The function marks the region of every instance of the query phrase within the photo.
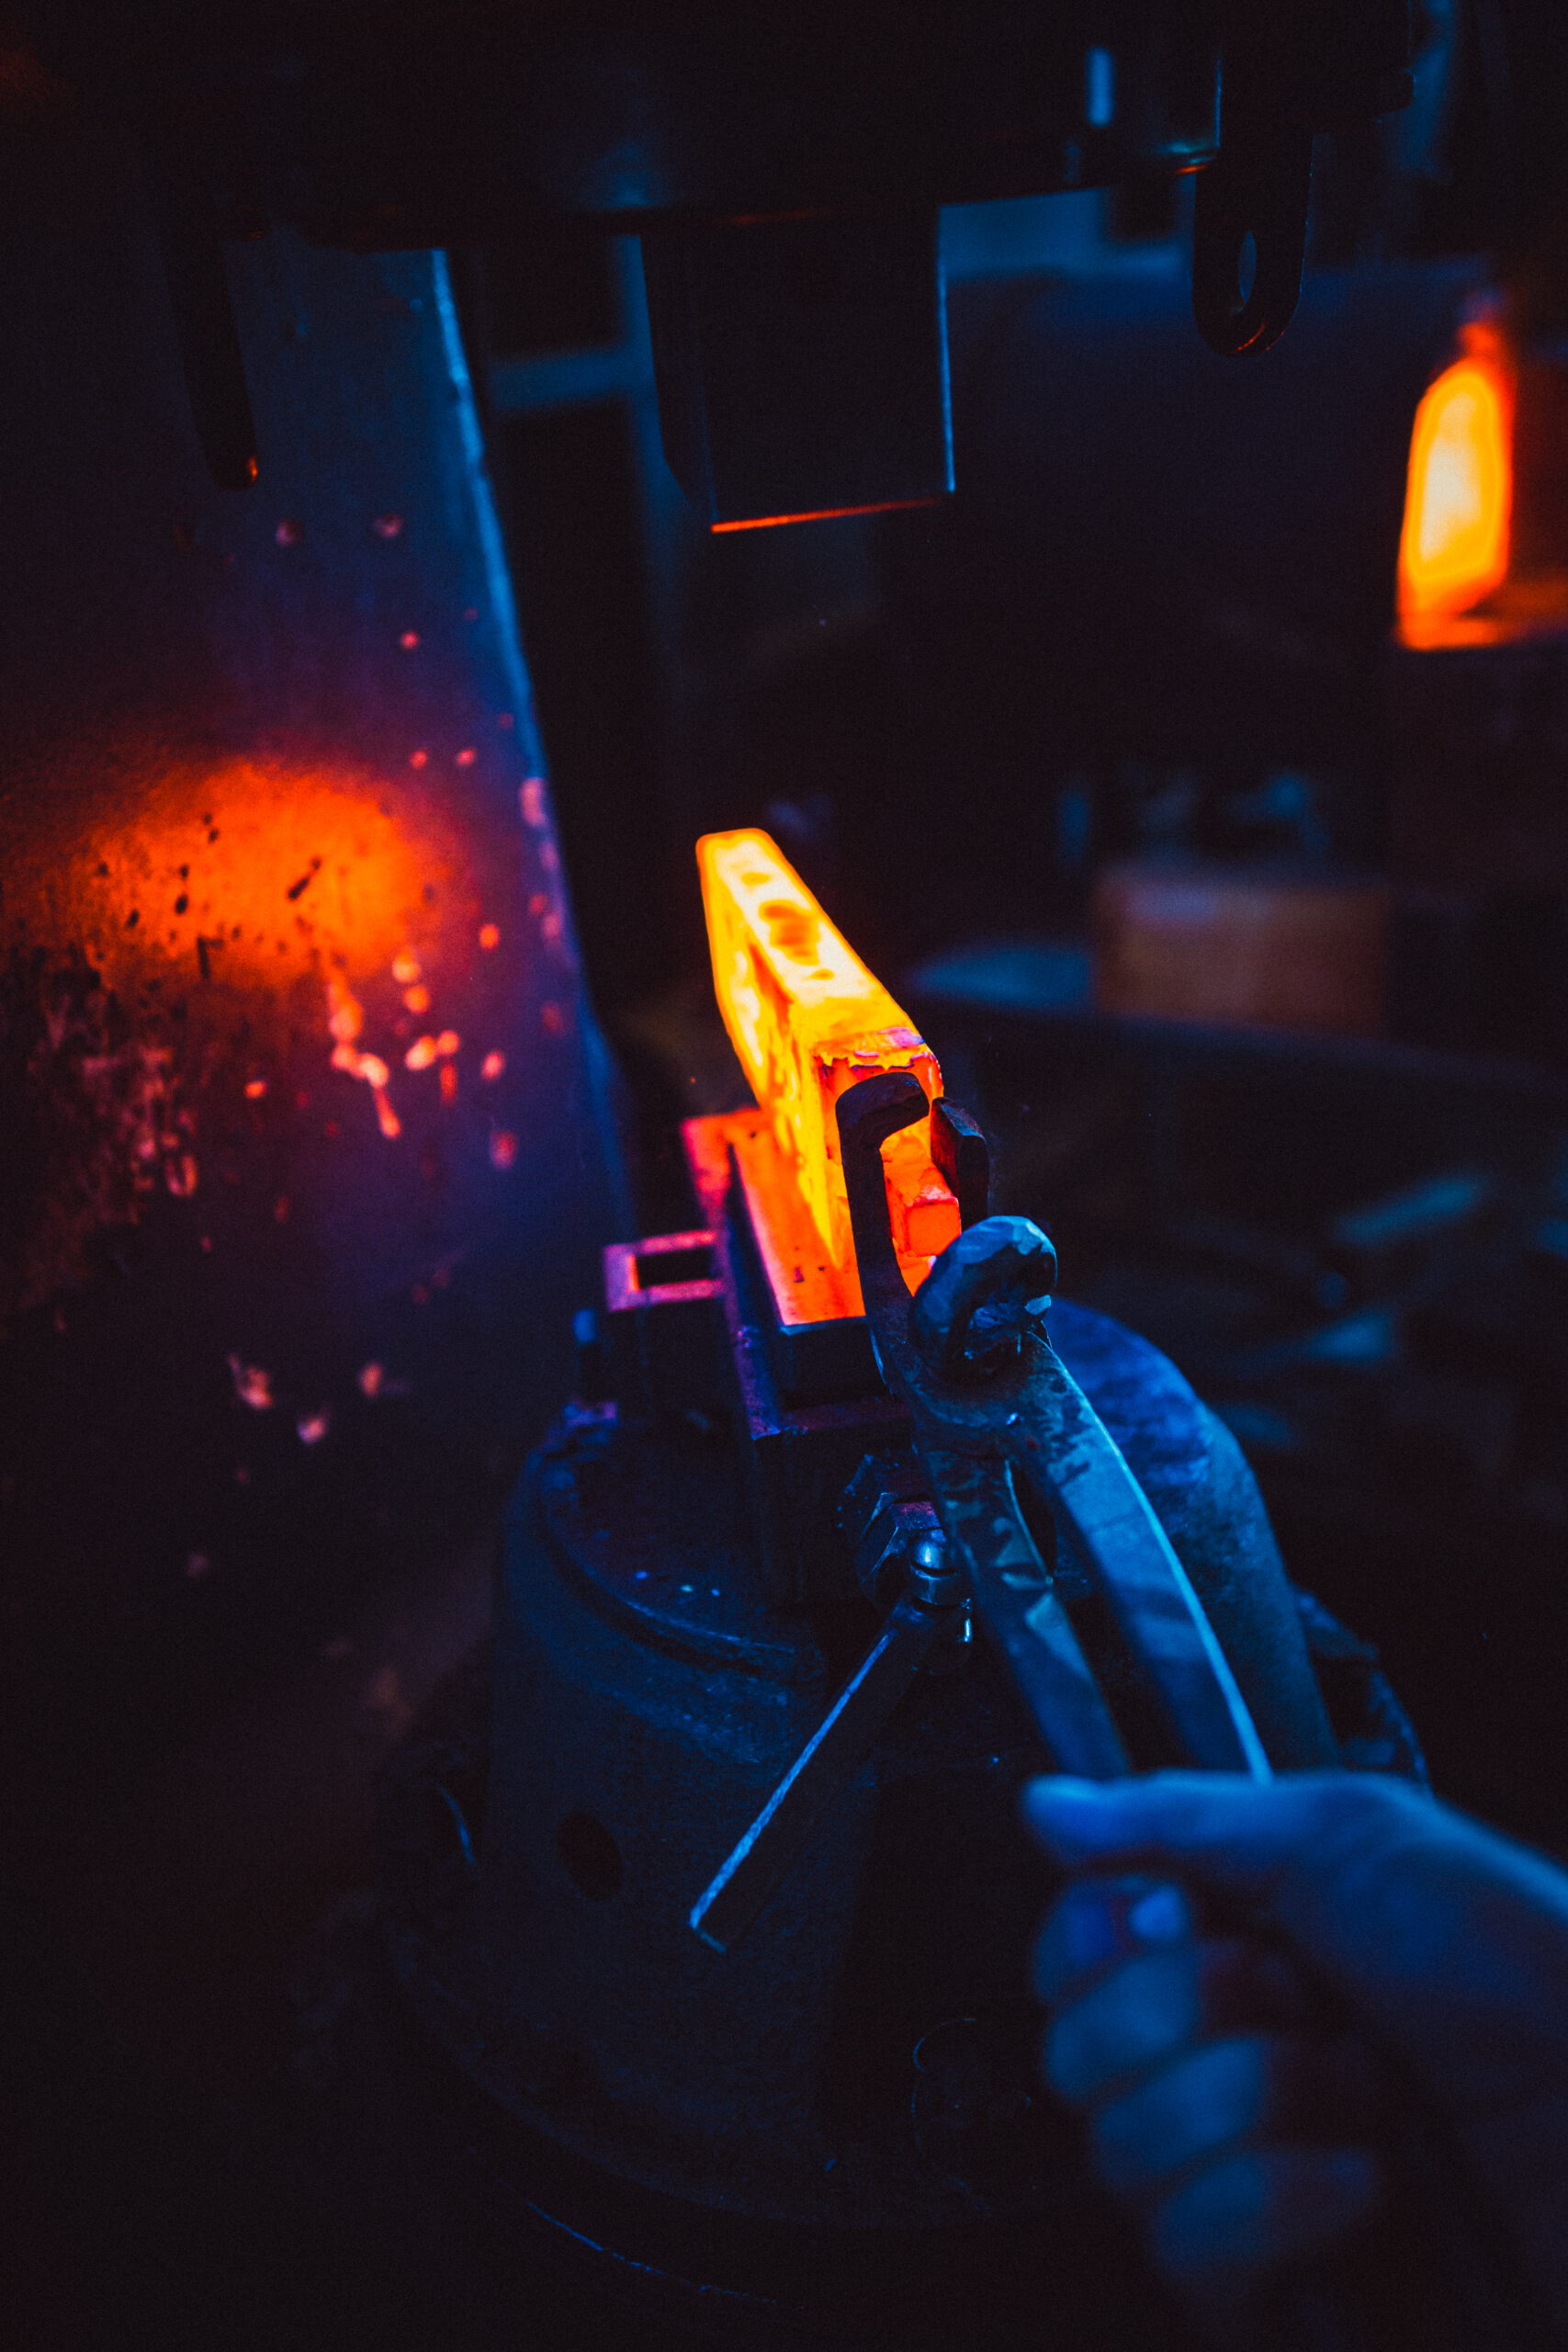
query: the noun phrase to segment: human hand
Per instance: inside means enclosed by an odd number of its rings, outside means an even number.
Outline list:
[[[1053,2011],[1044,2064],[1053,2087],[1089,2114],[1097,2163],[1108,2185],[1144,2212],[1156,2262],[1209,2322],[1223,2326],[1287,2264],[1341,2246],[1376,2210],[1387,2186],[1383,2146],[1401,2072],[1447,2123],[1480,2211],[1491,2212],[1545,2308],[1568,2337],[1568,1873],[1403,1783],[1376,1774],[1296,1774],[1262,1786],[1230,1775],[1168,1773],[1111,1783],[1041,1780],[1024,1792],[1032,1833],[1077,1878],[1050,1914],[1036,1953],[1036,1987]],[[1235,1932],[1220,1934],[1195,1918],[1186,1889]]]

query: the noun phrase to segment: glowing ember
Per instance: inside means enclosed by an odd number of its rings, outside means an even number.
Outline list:
[[[931,1101],[942,1091],[938,1064],[905,1014],[842,938],[767,834],[745,831],[704,836],[697,850],[718,1004],[734,1046],[834,1262],[841,1267],[852,1258],[852,1238],[832,1104],[847,1088],[880,1069],[911,1069]],[[923,1278],[930,1260],[961,1229],[957,1204],[931,1162],[929,1117],[890,1139],[883,1150],[895,1240],[910,1287]]]
[[[431,994],[427,987],[421,983],[403,991],[403,1003],[408,1012],[421,1016],[430,1009]]]
[[[198,1165],[193,1154],[186,1152],[166,1160],[164,1169],[165,1180],[168,1191],[177,1197],[188,1196],[197,1190],[198,1180]]]
[[[486,1081],[494,1081],[502,1076],[506,1066],[504,1055],[499,1051],[491,1051],[485,1056],[480,1067],[480,1078]]]
[[[400,536],[403,528],[403,519],[399,514],[389,513],[372,517],[372,529],[378,537],[384,540],[392,540]]]
[[[463,747],[455,755],[455,764],[462,769],[472,766],[477,759],[477,750],[473,747]]]
[[[357,1375],[357,1383],[363,1394],[368,1398],[374,1398],[381,1393],[385,1379],[384,1367],[379,1362],[372,1361],[363,1365]]]
[[[301,1417],[296,1423],[298,1438],[307,1446],[317,1444],[324,1439],[329,1432],[331,1425],[331,1410],[324,1408],[316,1413]]]
[[[406,650],[415,650],[419,646],[420,639],[418,632],[409,629],[400,633],[398,641],[400,648]]]
[[[499,928],[494,922],[487,922],[481,926],[478,934],[478,944],[483,952],[491,952],[499,946],[501,935]]]
[[[1404,633],[1416,640],[1443,620],[1472,608],[1503,583],[1508,569],[1512,493],[1512,379],[1497,333],[1486,325],[1472,324],[1465,332],[1466,355],[1440,375],[1423,396],[1413,426],[1399,564],[1399,611]]]
[[[525,821],[533,829],[542,829],[547,821],[544,802],[545,785],[542,778],[536,777],[525,780],[520,788],[520,803]]]
[[[341,1049],[350,1047],[360,1033],[363,1023],[363,1009],[341,978],[333,977],[328,980],[329,1030]]]
[[[355,1043],[362,1024],[362,1009],[341,980],[329,979],[329,1028],[337,1041],[332,1056],[333,1066],[370,1085],[381,1134],[389,1140],[401,1135],[401,1123],[387,1093],[390,1074],[386,1061],[376,1054],[360,1050]]]
[[[417,770],[422,770],[428,764],[429,755],[427,749],[420,748],[410,753],[409,765]]]
[[[420,1071],[431,1066],[437,1059],[437,1047],[435,1038],[423,1035],[411,1046],[404,1056],[405,1067],[412,1071]]]
[[[240,1401],[254,1410],[271,1409],[275,1404],[269,1373],[261,1367],[244,1364],[237,1354],[230,1354],[228,1361],[235,1393]]]
[[[513,1167],[517,1156],[518,1139],[514,1133],[502,1129],[492,1129],[490,1142],[489,1154],[491,1165],[500,1170]]]
[[[435,1041],[435,1050],[437,1055],[443,1057],[449,1057],[460,1050],[461,1039],[459,1034],[452,1029],[442,1031]]]
[[[244,1088],[244,1092],[247,1098],[253,1100],[262,1099],[267,1093],[267,1080],[264,1078],[255,1078],[247,1081]]]
[[[457,1069],[453,1063],[447,1061],[441,1069],[439,1075],[439,1092],[443,1104],[449,1105],[457,1100],[458,1090],[458,1080]]]
[[[393,957],[390,967],[392,978],[401,986],[406,986],[419,981],[422,976],[422,967],[417,957],[405,949]]]

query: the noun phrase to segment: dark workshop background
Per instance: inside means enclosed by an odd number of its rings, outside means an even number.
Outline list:
[[[1317,148],[1309,269],[1295,324],[1264,362],[1217,359],[1191,325],[1188,181],[951,211],[944,220],[957,493],[945,507],[711,537],[694,528],[661,457],[637,244],[582,236],[452,254],[452,272],[510,562],[589,991],[616,1057],[641,1230],[689,1225],[678,1120],[736,1104],[738,1077],[712,1005],[692,845],[709,828],[765,825],[935,1046],[950,1088],[997,1139],[999,1207],[1036,1216],[1057,1241],[1065,1290],[1154,1338],[1235,1430],[1258,1474],[1292,1575],[1381,1650],[1447,1796],[1568,1853],[1562,1691],[1568,1622],[1568,633],[1541,630],[1440,673],[1394,643],[1396,558],[1413,413],[1477,302],[1496,306],[1545,370],[1568,362],[1568,24],[1529,0],[1428,1],[1411,115]],[[489,2344],[453,2263],[335,2237],[295,2172],[302,2043],[327,2033],[342,1984],[321,1953],[363,1927],[371,1776],[424,1694],[482,1629],[490,1553],[479,1507],[458,1543],[402,1545],[386,1574],[332,1595],[296,1595],[249,1666],[201,1667],[177,1707],[129,1702],[69,1790],[40,1788],[29,1833],[73,1890],[47,1919],[19,1884],[4,1948],[26,2049],[11,2057],[1,2295],[50,2314],[30,2341],[113,2346],[231,2344]],[[1128,867],[1379,890],[1387,910],[1387,972],[1374,1019],[1334,1031],[1170,1020],[1108,1009],[1094,978],[1103,876]],[[302,1977],[291,1958],[323,1911],[334,1923]],[[570,2320],[543,2313],[540,2352],[567,2352]]]

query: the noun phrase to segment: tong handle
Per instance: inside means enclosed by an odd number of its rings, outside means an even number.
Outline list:
[[[830,1803],[863,1763],[899,1702],[936,1645],[962,1612],[962,1602],[932,1606],[907,1591],[893,1605],[872,1646],[801,1751],[730,1852],[688,1916],[693,1931],[714,1950],[727,1953],[740,1939],[781,1882],[805,1852]]]

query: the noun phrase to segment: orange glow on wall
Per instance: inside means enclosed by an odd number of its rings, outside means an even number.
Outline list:
[[[0,956],[14,986],[39,991],[51,1114],[66,1138],[47,1217],[30,1234],[0,1316],[89,1278],[93,1236],[110,1226],[135,1221],[156,1194],[207,1201],[218,1182],[238,1182],[230,1091],[274,1130],[305,1112],[329,1136],[364,1135],[391,1152],[430,1084],[405,1076],[400,972],[426,992],[438,1059],[473,967],[483,906],[460,820],[442,794],[396,786],[353,760],[306,761],[183,753],[130,733],[102,744],[96,764],[62,768],[54,794],[0,795]]]
[[[1465,331],[1466,354],[1442,373],[1427,390],[1416,412],[1412,435],[1399,564],[1398,598],[1402,634],[1418,643],[1444,622],[1473,608],[1501,585],[1508,571],[1512,490],[1513,385],[1500,339],[1490,327],[1472,325]]]
[[[132,988],[156,969],[166,985],[278,1000],[302,989],[319,1004],[327,975],[337,974],[344,1024],[332,1029],[338,1045],[355,1042],[345,1024],[350,1007],[373,977],[427,981],[436,952],[466,964],[473,912],[461,836],[433,797],[393,809],[386,786],[367,774],[235,759],[220,763],[174,763],[128,784],[110,811],[101,801],[76,819],[62,806],[45,839],[11,838],[0,820],[12,899],[33,938],[78,939],[110,989]]]
[[[846,1088],[883,1069],[911,1069],[931,1101],[942,1091],[937,1061],[896,1001],[851,948],[767,834],[746,831],[704,836],[697,851],[718,1005],[759,1104],[770,1115],[775,1141],[794,1170],[818,1231],[836,1266],[852,1262],[852,1237],[832,1105]],[[929,1117],[890,1139],[884,1151],[896,1246],[911,1286],[923,1277],[931,1260],[960,1229],[958,1204],[931,1163]]]

